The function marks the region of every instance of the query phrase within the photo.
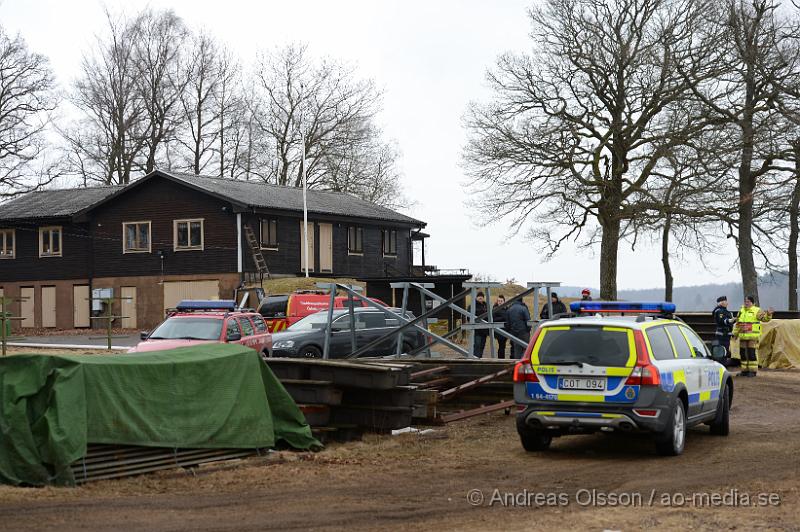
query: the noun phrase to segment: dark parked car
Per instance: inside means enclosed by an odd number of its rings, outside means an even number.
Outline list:
[[[328,314],[326,310],[308,316],[298,321],[282,332],[273,333],[272,357],[295,357],[322,358]],[[360,348],[388,333],[400,325],[399,320],[391,317],[379,311],[368,308],[354,308],[353,312],[355,324],[356,347]],[[352,338],[349,309],[336,309],[333,313],[333,317],[329,353],[330,358],[343,358],[352,352]],[[423,346],[425,342],[425,336],[417,331],[407,329],[402,336],[401,353],[406,353],[415,348]],[[383,356],[395,354],[397,336],[394,335],[367,352],[362,356]],[[410,312],[405,313],[407,319],[415,318]],[[400,314],[400,309],[393,309],[396,313]]]

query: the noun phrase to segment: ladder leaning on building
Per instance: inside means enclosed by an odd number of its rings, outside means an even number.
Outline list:
[[[260,287],[265,277],[270,280],[270,273],[265,259],[261,251],[260,243],[253,230],[249,224],[244,224],[244,233],[251,252],[251,255],[256,271],[247,273],[256,275],[248,281],[252,284],[256,284]]]

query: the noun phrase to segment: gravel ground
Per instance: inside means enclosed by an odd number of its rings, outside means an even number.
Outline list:
[[[78,488],[31,489],[0,487],[0,529],[20,531],[47,528],[109,530],[186,530],[391,529],[506,530],[511,528],[547,530],[722,529],[800,530],[800,494],[797,480],[800,472],[800,372],[763,371],[757,379],[737,379],[731,433],[728,438],[711,436],[705,426],[689,430],[685,454],[674,458],[658,457],[649,438],[600,434],[561,438],[545,453],[524,453],[515,432],[513,417],[496,413],[441,427],[432,435],[370,436],[360,442],[332,445],[320,453],[280,453],[271,459],[255,458],[241,461],[230,467],[201,469],[192,474],[175,470],[126,480],[98,482]]]

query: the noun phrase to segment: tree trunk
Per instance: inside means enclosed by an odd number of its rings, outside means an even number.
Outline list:
[[[601,220],[603,235],[602,233],[600,260],[600,299],[605,300],[612,301],[617,299],[617,264],[620,229],[620,223],[619,219],[612,215],[610,220]]]
[[[788,277],[788,306],[789,310],[798,310],[798,295],[797,291],[798,277],[798,265],[797,252],[798,234],[800,230],[798,223],[798,218],[800,214],[800,142],[794,146],[795,178],[795,184],[789,207],[790,222],[789,227],[788,264],[789,268]]]
[[[663,265],[665,285],[664,298],[665,301],[671,302],[673,297],[673,277],[671,271],[670,261],[669,242],[671,227],[671,216],[667,214],[664,225],[662,235],[662,256],[661,260]]]
[[[752,118],[745,117],[742,126],[742,158],[739,170],[739,200],[738,213],[739,217],[738,232],[738,254],[742,279],[743,296],[753,296],[758,305],[758,281],[753,252],[752,230],[755,183],[752,176],[753,138]]]

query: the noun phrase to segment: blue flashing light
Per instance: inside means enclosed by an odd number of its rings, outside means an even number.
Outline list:
[[[182,300],[176,308],[180,311],[193,310],[210,310],[233,311],[236,307],[236,302],[233,300]]]
[[[632,313],[639,314],[643,313],[666,314],[673,314],[676,310],[676,304],[669,302],[639,302],[617,301],[575,301],[570,304],[570,310],[575,313],[590,313],[595,312],[604,313]]]

